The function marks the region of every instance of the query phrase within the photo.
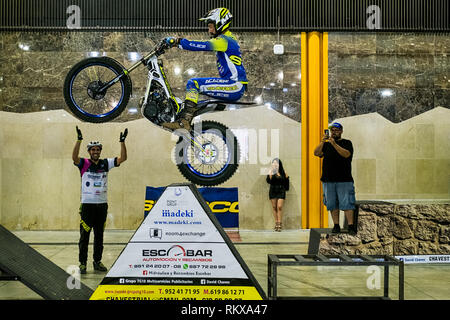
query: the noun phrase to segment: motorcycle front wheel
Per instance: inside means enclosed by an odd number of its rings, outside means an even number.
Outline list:
[[[130,78],[124,74],[120,79],[107,89],[101,89],[105,84],[116,78],[123,73],[125,69],[114,59],[107,57],[96,57],[86,59],[79,62],[70,70],[65,79],[63,91],[66,104],[75,116],[81,120],[96,123],[108,122],[120,115],[125,108],[130,98],[132,87]]]
[[[237,139],[231,131],[226,126],[214,121],[204,121],[194,124],[190,139],[186,137],[181,137],[175,148],[175,159],[178,168],[182,175],[190,181],[195,184],[203,186],[213,186],[221,184],[228,180],[236,171],[239,165],[240,151]]]

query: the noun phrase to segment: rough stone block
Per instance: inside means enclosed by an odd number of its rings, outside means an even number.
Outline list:
[[[397,216],[393,218],[393,234],[396,238],[401,239],[407,239],[411,238],[413,234],[406,219]]]
[[[429,241],[436,241],[439,235],[439,227],[435,223],[427,221],[419,221],[415,229],[415,238],[422,240]]]
[[[358,235],[361,239],[362,243],[369,243],[374,241],[377,240],[377,218],[375,214],[371,213],[371,214],[364,215],[359,217],[358,228]]]
[[[416,205],[413,205],[408,204],[404,205],[400,205],[396,206],[395,213],[395,215],[398,215],[405,218],[414,219],[420,219],[423,217],[417,212],[416,207]]]
[[[360,206],[360,210],[372,212],[377,214],[378,215],[393,215],[395,210],[395,205],[393,204],[361,204]]]
[[[386,241],[388,241],[384,239],[392,239],[392,218],[390,217],[382,216],[378,216],[377,219],[377,235],[380,240]]]
[[[328,239],[328,243],[331,245],[339,245],[356,246],[361,244],[361,238],[357,236],[353,236],[349,234],[343,233],[339,234],[334,234],[330,235]]]
[[[404,241],[395,240],[393,246],[393,254],[396,255],[413,255],[418,254],[417,247],[417,241],[413,240],[402,240]]]
[[[417,205],[416,212],[417,212],[422,216],[429,220],[437,222],[437,223],[448,224],[450,223],[450,205],[446,204],[440,204],[438,205],[434,204],[430,204],[428,205]]]
[[[449,243],[450,241],[450,226],[442,226],[440,227],[439,238],[439,242],[442,243]]]
[[[436,244],[428,242],[425,242],[419,241],[417,247],[417,252],[420,254],[435,254],[438,252],[439,248],[440,247]]]

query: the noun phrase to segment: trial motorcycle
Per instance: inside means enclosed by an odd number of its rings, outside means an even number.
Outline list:
[[[155,125],[166,130],[163,126],[164,123],[175,121],[182,102],[173,94],[164,72],[163,64],[159,57],[171,46],[164,39],[149,53],[129,68],[125,68],[117,61],[109,57],[95,57],[84,59],[72,67],[65,79],[63,91],[66,104],[74,115],[81,120],[94,123],[102,123],[110,121],[117,117],[124,111],[130,98],[132,90],[132,84],[129,74],[142,64],[148,68],[148,79],[144,96],[141,100],[140,107],[142,115]],[[237,139],[225,125],[215,121],[201,121],[193,124],[191,131],[183,130],[173,131],[180,136],[175,148],[175,159],[177,167],[184,177],[196,185],[211,186],[218,185],[228,180],[237,171],[240,155],[240,149]],[[205,100],[199,102],[194,117],[206,113],[226,110],[228,104],[254,106],[252,102],[229,102],[221,100]]]

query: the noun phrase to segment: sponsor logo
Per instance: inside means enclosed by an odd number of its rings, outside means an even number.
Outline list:
[[[430,256],[429,259],[429,261],[444,262],[450,262],[450,256]]]
[[[229,57],[230,59],[233,63],[234,64],[238,66],[240,66],[242,63],[242,59],[240,57],[233,55]]]
[[[183,220],[177,219],[179,220],[169,221],[156,221],[156,219],[153,223],[157,225],[201,225],[202,223],[201,221]]]
[[[167,249],[142,249],[142,256],[147,257],[158,257],[156,256],[164,257],[168,257],[166,256],[173,257],[212,257],[212,250],[198,249],[195,250],[191,249],[186,249],[179,245],[174,245]]]
[[[194,213],[193,210],[183,210],[185,211],[180,210],[176,211],[172,211],[165,209],[163,210],[162,211],[162,217],[181,217],[190,218],[194,217]]]
[[[205,84],[212,83],[227,83],[230,81],[227,79],[207,79],[205,82]]]
[[[183,237],[203,237],[207,234],[205,232],[201,232],[183,231],[165,232],[164,233],[162,229],[154,228],[149,228],[149,237],[152,239],[156,238],[161,239],[162,239],[164,234],[164,236],[173,237],[178,237],[176,238]]]
[[[231,86],[227,87],[221,86],[215,86],[214,85],[206,87],[207,90],[212,91],[234,91],[238,89],[238,87],[236,86]]]
[[[231,281],[227,280],[214,279],[210,280],[208,279],[201,279],[200,282],[200,284],[204,285],[205,284],[222,285],[230,285]]]
[[[450,255],[409,255],[407,256],[395,256],[398,260],[402,261],[406,264],[413,263],[449,263],[450,261]]]
[[[162,237],[162,229],[152,228],[150,228],[149,235],[150,233],[150,238],[157,238],[161,239]]]
[[[186,236],[187,238],[188,236],[195,237],[202,237],[206,235],[206,233],[204,232],[200,232],[184,231],[186,232],[180,231],[177,231],[173,232],[165,232],[164,234],[167,236],[171,236],[182,237]]]
[[[167,200],[166,204],[168,205],[166,206],[177,206],[177,201],[175,200]]]
[[[148,212],[149,211],[152,209],[155,203],[155,200],[145,200],[145,204],[144,211]]]
[[[210,208],[213,213],[228,213],[226,212],[233,213],[239,213],[239,207],[238,209],[239,202],[237,201],[233,202],[227,201],[215,201],[211,202],[207,202]]]
[[[87,174],[87,177],[88,179],[97,180],[101,179],[103,177],[104,179],[104,176],[91,174]]]
[[[207,46],[203,44],[189,43],[189,46],[196,48],[203,49],[207,48],[205,47]]]
[[[207,203],[212,211],[212,212],[217,214],[220,213],[239,213],[239,202],[237,201],[233,202],[227,201],[214,201],[210,202],[207,202]],[[145,200],[145,204],[144,211],[148,212],[152,209],[155,203],[155,200]],[[178,201],[174,200],[167,200],[167,206],[176,206]]]

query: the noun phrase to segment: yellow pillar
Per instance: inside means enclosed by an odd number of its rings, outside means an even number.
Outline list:
[[[328,227],[328,214],[322,200],[322,186],[320,181],[322,160],[314,156],[313,152],[315,148],[320,142],[324,131],[328,126],[328,33],[310,32],[301,32],[301,115],[302,153],[302,228],[306,229],[315,228],[324,228]]]

